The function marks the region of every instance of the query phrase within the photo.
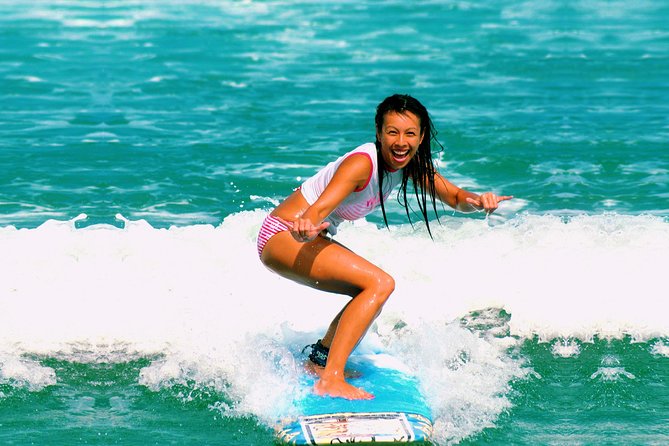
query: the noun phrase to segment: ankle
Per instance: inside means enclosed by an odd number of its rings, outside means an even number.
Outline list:
[[[318,366],[325,367],[326,365],[329,353],[329,348],[324,346],[322,343],[322,340],[319,339],[315,344],[311,345],[311,351],[309,355],[309,360]]]

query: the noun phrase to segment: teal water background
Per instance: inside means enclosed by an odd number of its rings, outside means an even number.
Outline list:
[[[397,303],[371,336],[424,371],[425,390],[433,395],[437,444],[660,444],[669,442],[669,329],[662,321],[666,295],[660,280],[669,242],[669,6],[660,1],[328,1],[57,1],[13,2],[0,0],[0,245],[3,255],[0,273],[0,442],[4,444],[270,444],[280,393],[234,373],[256,374],[257,356],[277,359],[260,377],[286,392],[292,382],[285,363],[311,338],[271,331],[294,323],[294,307],[266,321],[259,313],[275,304],[260,291],[277,289],[320,304],[323,297],[285,287],[257,265],[252,243],[263,213],[326,162],[372,138],[374,106],[394,92],[414,94],[429,108],[444,148],[438,155],[441,172],[455,183],[474,191],[492,190],[516,196],[492,218],[446,212],[434,249],[419,225],[412,231],[399,207],[390,205],[391,232],[365,227],[360,237],[345,228],[342,236],[364,254],[397,273],[411,287],[445,299],[426,302],[447,308],[424,325],[417,320],[435,307]],[[503,269],[488,286],[442,282],[438,268],[396,265],[385,249],[391,243],[414,265],[433,249],[467,270]],[[316,335],[335,309],[308,308],[310,323],[295,331]],[[412,332],[384,331],[398,312]],[[202,349],[197,356],[180,343],[195,333]],[[234,319],[248,322],[234,335],[219,327]],[[436,350],[422,340],[437,334],[449,345]],[[235,307],[250,297],[261,300],[258,306]],[[245,333],[243,347],[226,347]]]

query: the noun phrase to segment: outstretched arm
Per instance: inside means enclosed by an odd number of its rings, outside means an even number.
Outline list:
[[[435,184],[436,194],[439,199],[453,208],[463,212],[470,212],[479,210],[483,210],[487,213],[492,213],[497,209],[500,202],[514,198],[511,196],[502,196],[489,192],[478,195],[455,186],[438,173],[435,173]]]

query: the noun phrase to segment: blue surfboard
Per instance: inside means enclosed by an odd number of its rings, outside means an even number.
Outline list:
[[[310,391],[295,402],[300,414],[297,418],[284,420],[279,424],[277,435],[280,442],[291,445],[309,445],[355,443],[419,443],[429,441],[432,433],[431,411],[420,392],[418,382],[401,364],[398,359],[386,354],[380,353],[367,355],[352,355],[346,368],[354,371],[355,377],[349,378],[349,382],[374,394],[375,399],[350,401],[345,399],[319,396]],[[311,389],[315,381],[315,377],[305,373],[301,384]]]

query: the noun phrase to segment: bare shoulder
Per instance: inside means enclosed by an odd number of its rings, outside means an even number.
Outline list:
[[[369,155],[365,153],[357,152],[346,157],[342,162],[337,171],[337,175],[345,176],[358,183],[363,184],[367,182],[372,173],[373,164]]]
[[[360,169],[371,170],[373,165],[372,160],[369,154],[364,152],[354,152],[346,157],[342,162],[341,166],[347,165],[356,168]]]

